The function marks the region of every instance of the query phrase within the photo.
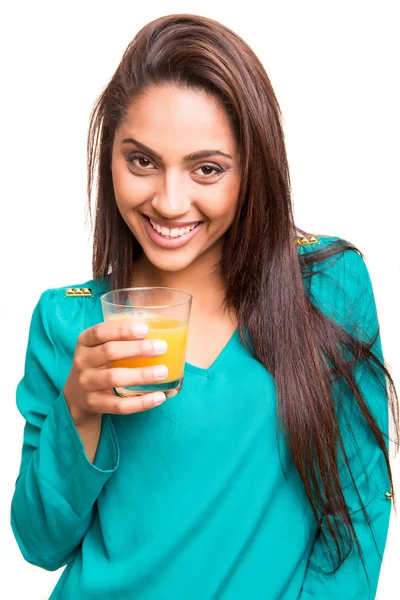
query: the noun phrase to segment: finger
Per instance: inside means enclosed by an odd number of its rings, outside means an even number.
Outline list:
[[[168,368],[164,365],[156,365],[156,366],[136,368],[117,368],[95,369],[87,369],[79,376],[79,382],[82,388],[87,392],[91,392],[103,390],[109,390],[113,388],[128,386],[143,385],[151,383],[159,382],[166,379],[168,374]]]
[[[85,356],[85,364],[86,368],[96,368],[107,365],[111,362],[116,360],[129,358],[152,357],[158,356],[164,354],[167,349],[167,342],[163,340],[151,339],[145,339],[138,341],[111,341],[94,347],[86,351]]]
[[[100,323],[83,331],[78,338],[78,343],[87,347],[93,347],[114,340],[125,340],[140,339],[146,336],[148,332],[148,326],[143,322],[131,322],[133,321],[128,319],[126,320],[122,320],[108,321]]]
[[[167,396],[162,392],[156,392],[128,398],[121,398],[108,392],[101,392],[92,395],[94,398],[87,397],[90,403],[90,407],[93,412],[105,414],[129,414],[141,412],[151,409],[165,401]]]

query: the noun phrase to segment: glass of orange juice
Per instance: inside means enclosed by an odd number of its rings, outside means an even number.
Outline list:
[[[165,287],[138,287],[114,290],[106,293],[101,296],[103,315],[105,321],[116,320],[126,320],[146,323],[148,327],[147,338],[164,339],[167,343],[167,349],[164,354],[156,357],[130,358],[117,360],[111,363],[111,367],[135,368],[163,364],[168,367],[168,375],[166,379],[160,382],[144,385],[128,386],[113,389],[117,395],[123,397],[130,397],[156,391],[163,391],[168,399],[180,392],[183,382],[186,350],[192,295],[181,290]]]

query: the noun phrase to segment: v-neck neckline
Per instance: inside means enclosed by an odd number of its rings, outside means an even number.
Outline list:
[[[237,326],[232,334],[218,355],[208,368],[203,368],[185,361],[185,369],[191,372],[208,378],[219,365],[230,350],[236,340],[239,336],[239,330]],[[110,290],[110,274],[101,281],[96,282],[98,287],[99,297]]]
[[[227,342],[218,355],[211,364],[208,368],[203,368],[193,364],[185,361],[185,369],[191,372],[208,377],[212,374],[212,373],[219,365],[231,348],[234,342],[238,336],[240,331],[236,328]]]

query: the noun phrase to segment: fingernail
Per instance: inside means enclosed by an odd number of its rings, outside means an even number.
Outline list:
[[[158,379],[163,379],[167,377],[168,373],[168,368],[164,365],[158,365],[153,368],[153,376]]]
[[[135,323],[132,327],[132,331],[134,335],[139,336],[145,336],[148,332],[148,325],[144,323]]]
[[[161,354],[166,352],[165,351],[167,350],[167,342],[164,340],[155,340],[152,343],[153,349],[157,354]]]
[[[160,404],[166,400],[166,398],[165,394],[161,392],[157,392],[154,396],[154,404],[156,405]]]

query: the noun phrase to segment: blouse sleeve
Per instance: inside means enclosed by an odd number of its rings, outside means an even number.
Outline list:
[[[89,461],[58,382],[57,371],[57,348],[52,336],[49,319],[52,302],[50,289],[41,295],[32,315],[26,355],[24,375],[17,388],[17,406],[26,421],[24,431],[21,465],[11,505],[11,524],[16,539],[25,560],[48,570],[56,570],[71,560],[89,528],[94,514],[94,505],[104,485],[118,466],[118,443],[110,415],[104,415],[97,453],[93,464]]]
[[[344,465],[339,463],[339,470],[347,506],[364,555],[366,574],[355,546],[336,573],[330,575],[323,573],[333,568],[321,534],[317,535],[305,575],[300,600],[316,599],[367,600],[375,598],[383,554],[386,542],[391,511],[390,484],[383,452],[357,410],[356,401],[349,391],[337,388],[334,393],[339,393],[342,402],[339,417],[345,447],[361,499],[360,501]],[[341,283],[336,289],[341,313],[344,317],[344,325],[364,340],[371,339],[378,330],[378,336],[371,350],[383,361],[382,348],[376,306],[371,281],[365,262],[359,254],[348,250],[336,264],[335,270]],[[384,376],[377,378],[363,364],[356,368],[355,377],[365,400],[382,431],[388,449],[388,399]],[[335,316],[330,289],[330,300],[324,298],[324,289],[329,285],[321,280],[317,285],[316,295],[322,298],[322,309],[330,307],[331,317]],[[345,425],[350,422],[355,436],[349,435]],[[370,521],[369,525],[361,509],[365,505]]]

